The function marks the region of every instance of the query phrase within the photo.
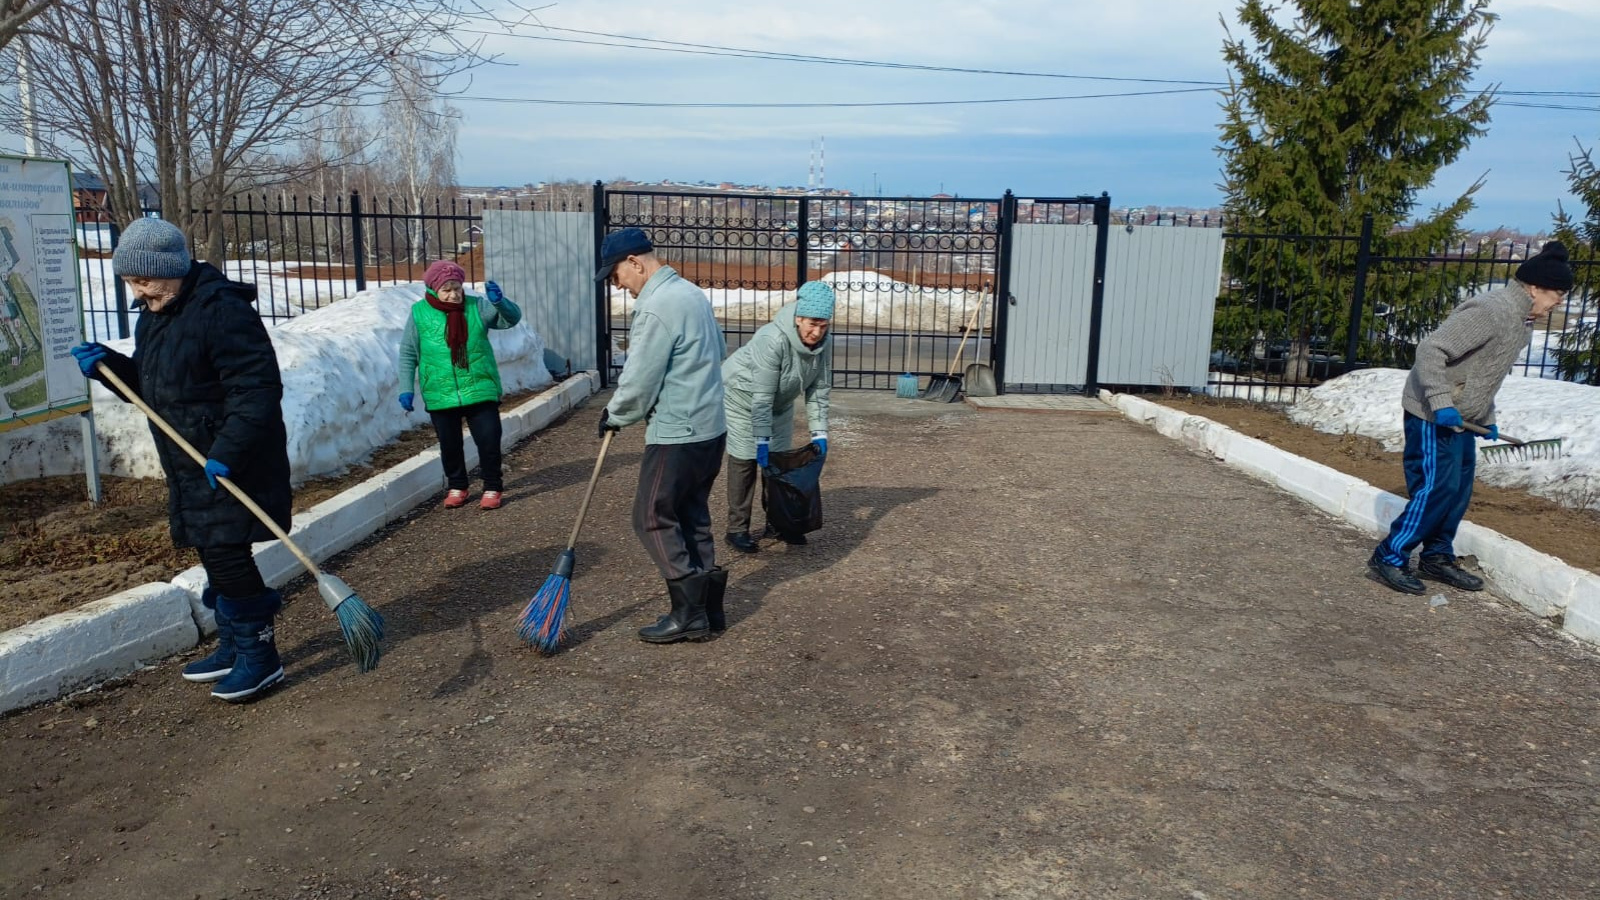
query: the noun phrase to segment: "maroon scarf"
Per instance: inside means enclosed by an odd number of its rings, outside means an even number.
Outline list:
[[[440,300],[432,289],[427,289],[425,298],[431,307],[446,314],[446,342],[451,352],[452,363],[457,367],[465,369],[469,367],[466,349],[468,333],[464,312],[465,304],[465,296],[461,304],[449,304]]]

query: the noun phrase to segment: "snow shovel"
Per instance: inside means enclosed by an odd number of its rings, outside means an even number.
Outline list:
[[[965,369],[963,378],[965,394],[969,397],[996,397],[997,392],[993,369],[989,364],[979,361],[968,365]],[[980,315],[978,323],[978,342],[975,356],[981,360],[985,323],[983,315],[983,302],[980,300]]]
[[[962,388],[962,377],[954,374],[960,363],[965,345],[970,335],[980,309],[981,305],[968,320],[957,352],[945,376],[932,375],[930,381],[920,398],[932,402],[954,402],[958,397]]]

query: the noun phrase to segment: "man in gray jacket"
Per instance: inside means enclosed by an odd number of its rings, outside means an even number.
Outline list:
[[[726,352],[725,340],[706,294],[656,257],[647,235],[636,227],[609,234],[602,243],[597,281],[608,281],[635,297],[626,363],[598,426],[600,434],[646,420],[645,448],[633,513],[633,529],[667,583],[672,611],[638,633],[643,641],[658,643],[700,639],[725,627],[723,603],[727,572],[715,565],[709,497],[721,469],[726,433],[721,365]]]
[[[1471,500],[1476,458],[1474,436],[1462,429],[1468,421],[1487,429],[1486,439],[1497,440],[1494,399],[1506,375],[1530,341],[1533,322],[1551,313],[1575,282],[1564,245],[1553,240],[1517,268],[1511,284],[1463,302],[1419,346],[1402,395],[1405,441],[1403,459],[1409,501],[1369,560],[1369,569],[1379,581],[1402,593],[1421,594],[1427,589],[1409,566],[1411,551],[1421,546],[1420,575],[1465,590],[1482,590],[1483,580],[1457,566],[1452,541]]]

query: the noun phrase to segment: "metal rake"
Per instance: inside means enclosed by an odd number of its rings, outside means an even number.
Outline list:
[[[1554,438],[1525,441],[1504,432],[1499,432],[1497,436],[1502,443],[1483,447],[1480,452],[1486,462],[1519,461],[1528,461],[1560,458],[1562,451],[1562,438]],[[1467,421],[1463,426],[1470,432],[1480,435],[1490,435],[1489,429]]]

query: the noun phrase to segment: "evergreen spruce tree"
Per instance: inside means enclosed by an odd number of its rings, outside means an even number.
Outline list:
[[[1222,52],[1233,72],[1224,94],[1221,142],[1226,210],[1234,230],[1257,234],[1354,235],[1368,213],[1387,253],[1414,255],[1458,237],[1460,217],[1471,209],[1476,184],[1451,203],[1414,220],[1418,192],[1430,185],[1439,170],[1456,160],[1489,122],[1490,93],[1468,90],[1494,19],[1485,0],[1291,0],[1285,9],[1266,0],[1244,0],[1237,13],[1247,36],[1227,35]],[[1218,301],[1219,349],[1240,355],[1261,350],[1262,337],[1277,334],[1290,344],[1285,377],[1299,382],[1310,376],[1310,352],[1323,343],[1331,353],[1342,350],[1348,322],[1355,253],[1354,241],[1232,241],[1226,262],[1232,288]],[[1389,320],[1366,322],[1361,330],[1417,337],[1442,315],[1436,291],[1407,278],[1382,300]]]
[[[1600,327],[1596,323],[1600,310],[1600,173],[1591,148],[1584,148],[1580,143],[1576,152],[1569,157],[1571,167],[1566,171],[1570,188],[1586,209],[1582,218],[1575,218],[1559,205],[1554,224],[1555,237],[1567,244],[1576,279],[1566,303],[1554,313],[1561,318],[1551,324],[1562,331],[1556,355],[1558,373],[1561,378],[1600,386]]]

